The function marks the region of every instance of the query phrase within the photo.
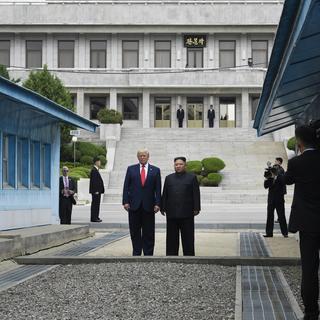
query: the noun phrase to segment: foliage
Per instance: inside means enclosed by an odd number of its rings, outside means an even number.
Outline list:
[[[79,151],[81,154],[81,156],[88,155],[86,156],[91,156],[92,158],[97,157],[101,155],[105,155],[106,154],[106,150],[105,147],[88,142],[85,142],[81,141],[76,143],[76,147]]]
[[[201,186],[217,187],[215,186],[217,186],[216,182],[211,180],[206,177],[204,177],[201,182]]]
[[[197,175],[197,179],[199,184],[201,184],[201,182],[204,178],[205,177],[201,175]]]
[[[82,164],[92,165],[93,163],[93,157],[88,155],[83,155],[82,157],[81,155],[80,162]]]
[[[117,111],[112,109],[108,109],[104,108],[99,111],[97,116],[98,120],[102,123],[109,124],[118,124],[118,123],[122,125],[123,123],[122,115],[121,113]]]
[[[45,64],[43,70],[36,71],[32,71],[29,75],[28,79],[23,83],[24,87],[36,92],[41,95],[66,108],[74,112],[74,108],[71,94],[68,90],[63,84],[61,80],[56,76],[51,74],[48,70]],[[61,145],[65,144],[71,141],[71,137],[69,131],[74,128],[69,125],[61,124]]]
[[[222,180],[222,175],[218,173],[210,173],[207,178],[211,181],[210,182],[214,183],[218,186]]]
[[[212,173],[221,171],[225,166],[225,165],[224,161],[218,158],[214,157],[209,157],[211,158],[204,158],[202,161],[203,166],[205,171],[209,172],[207,173]]]
[[[103,155],[99,155],[98,157],[100,160],[102,168],[103,166],[104,168],[107,162],[106,157]]]
[[[202,169],[202,165],[201,161],[196,160],[194,161],[187,161],[187,165],[186,169],[188,172],[192,172],[198,175],[201,173]]]
[[[291,137],[288,141],[287,144],[287,148],[290,150],[295,151],[296,149],[296,139],[295,137]]]
[[[2,76],[2,77],[15,83],[17,83],[21,81],[20,77],[19,79],[10,78],[10,76],[8,71],[6,67],[6,66],[0,64],[0,76]]]

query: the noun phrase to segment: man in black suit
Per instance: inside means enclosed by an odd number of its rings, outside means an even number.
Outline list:
[[[65,165],[62,169],[62,176],[60,176],[59,183],[59,210],[60,224],[71,224],[72,205],[77,203],[76,202],[74,198],[75,189],[75,185],[74,181],[68,176],[69,169]]]
[[[183,252],[185,256],[195,256],[194,241],[194,217],[200,213],[200,190],[197,178],[194,174],[186,172],[186,157],[178,157],[174,159],[175,173],[168,175],[165,180],[162,198],[161,214],[166,215],[167,221],[166,248],[166,255],[178,255],[179,251],[179,233],[181,233]]]
[[[179,125],[179,128],[182,128],[183,126],[184,115],[184,111],[181,105],[179,105],[179,109],[177,111],[177,117]]]
[[[97,157],[95,158],[94,159],[94,165],[90,173],[90,184],[89,191],[92,195],[91,210],[91,222],[102,222],[102,221],[99,217],[100,203],[101,199],[101,195],[105,192],[103,179],[102,178],[99,172],[100,166],[101,168],[101,163],[100,159]]]
[[[314,320],[318,319],[319,313],[318,299],[319,293],[319,281],[318,277],[319,261],[320,237],[320,153],[319,149],[320,125],[318,121],[309,125],[297,127],[295,133],[298,149],[302,154],[290,160],[289,159],[287,171],[284,176],[285,183],[289,185],[295,184],[294,194],[289,224],[289,231],[295,233],[299,231],[302,274],[301,293],[305,309],[304,320]]]
[[[213,108],[213,105],[210,105],[210,110],[209,108],[207,117],[209,121],[209,128],[213,128],[214,127],[215,111]]]
[[[148,163],[149,157],[149,152],[145,148],[137,152],[139,163],[128,167],[124,183],[123,192],[123,206],[129,215],[129,225],[130,233],[133,249],[133,256],[140,256],[142,253],[146,256],[152,256],[154,251],[155,235],[155,214],[160,210],[161,196],[161,178],[160,169]]]
[[[276,209],[277,213],[281,231],[284,237],[288,237],[288,232],[286,219],[285,214],[285,204],[284,195],[286,191],[286,187],[283,179],[283,175],[281,175],[277,167],[273,166],[269,172],[269,176],[265,178],[264,185],[265,189],[268,189],[268,195],[267,216],[266,233],[263,237],[273,237],[274,219],[274,210]]]

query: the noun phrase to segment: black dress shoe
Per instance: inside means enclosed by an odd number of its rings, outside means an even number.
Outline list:
[[[263,235],[263,237],[267,238],[268,237],[273,237],[273,235],[269,235],[265,234],[267,235]]]
[[[90,221],[92,222],[102,222],[102,220],[98,218],[99,219],[93,220]]]
[[[284,235],[284,238],[288,238],[288,235]]]
[[[275,223],[279,223],[279,220],[276,220]]]

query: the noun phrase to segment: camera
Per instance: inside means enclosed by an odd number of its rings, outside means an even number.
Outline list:
[[[273,165],[272,167],[272,164],[269,160],[267,163],[267,168],[265,168],[264,174],[264,178],[268,179],[273,177],[272,176],[274,173],[274,175],[278,175],[279,167],[278,165]]]

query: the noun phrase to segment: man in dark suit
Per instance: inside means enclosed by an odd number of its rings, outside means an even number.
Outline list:
[[[102,178],[99,172],[100,166],[101,168],[101,163],[100,159],[97,157],[95,158],[94,159],[94,165],[90,173],[90,182],[89,193],[92,194],[91,211],[91,222],[102,222],[102,221],[99,217],[100,203],[101,199],[101,195],[105,192],[103,179]]]
[[[267,216],[266,233],[263,237],[273,237],[274,219],[274,210],[276,209],[280,226],[281,231],[284,237],[288,237],[288,232],[286,219],[285,214],[285,204],[284,195],[286,191],[286,187],[283,179],[283,175],[281,175],[277,167],[273,166],[270,170],[270,175],[265,179],[264,184],[265,189],[268,189],[268,195]]]
[[[148,163],[149,157],[148,149],[138,150],[137,155],[139,162],[138,164],[129,166],[126,173],[123,189],[123,203],[124,209],[128,211],[129,219],[129,226],[134,256],[140,256],[142,253],[146,256],[152,256],[154,251],[155,235],[155,214],[160,210],[161,196],[161,180],[160,169]]]
[[[179,234],[181,233],[183,252],[185,256],[195,256],[194,241],[194,217],[200,213],[200,190],[197,178],[194,174],[186,172],[186,157],[178,157],[174,159],[175,173],[168,175],[165,180],[162,198],[161,214],[166,215],[167,221],[166,248],[166,255],[178,255],[179,251]]]
[[[214,127],[215,111],[213,108],[213,105],[210,105],[210,110],[209,108],[207,117],[209,121],[209,127],[212,128]]]
[[[302,274],[301,293],[305,309],[305,320],[314,320],[318,319],[319,313],[318,299],[319,293],[319,281],[318,277],[319,261],[320,237],[320,164],[319,137],[320,125],[318,121],[308,126],[301,126],[296,128],[297,147],[302,154],[290,160],[289,159],[287,171],[284,176],[285,183],[289,185],[295,184],[294,194],[289,223],[289,231],[295,233],[299,231]]]
[[[177,111],[177,117],[179,125],[179,128],[182,128],[183,126],[184,115],[184,111],[181,105],[179,105],[179,109]]]
[[[69,169],[65,165],[62,169],[62,176],[60,176],[59,183],[59,210],[60,224],[71,224],[72,206],[73,204],[77,204],[74,198],[75,189],[75,185],[74,181],[68,176]]]

